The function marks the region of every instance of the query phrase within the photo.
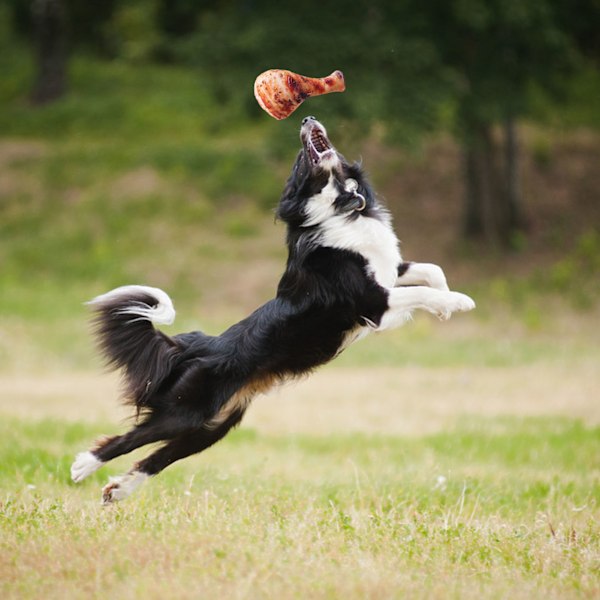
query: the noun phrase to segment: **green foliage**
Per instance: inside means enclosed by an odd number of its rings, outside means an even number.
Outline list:
[[[565,296],[571,297],[578,307],[590,307],[595,305],[600,291],[600,231],[596,229],[591,229],[576,240],[574,248],[555,264],[546,277],[541,280],[548,288]]]
[[[70,93],[60,101],[38,108],[32,107],[23,101],[28,90],[10,84],[11,79],[23,82],[22,68],[28,61],[22,50],[15,50],[13,59],[6,72],[9,83],[4,80],[0,83],[0,97],[5,107],[0,113],[0,127],[5,136],[23,136],[66,140],[86,137],[130,140],[177,134],[181,137],[201,138],[207,125],[213,121],[215,107],[202,79],[195,73],[179,68],[163,68],[145,65],[131,66],[124,62],[103,62],[81,58],[72,60]]]
[[[320,115],[359,120],[364,123],[385,121],[390,135],[410,145],[424,133],[439,128],[458,105],[458,117],[494,122],[508,115],[531,115],[550,98],[566,100],[573,76],[581,72],[598,51],[590,25],[595,11],[593,0],[579,0],[576,10],[567,1],[465,0],[420,3],[413,0],[350,3],[340,12],[337,2],[304,2],[301,10],[280,7],[266,0],[199,3],[187,1],[144,0],[85,3],[64,0],[71,21],[70,40],[75,52],[83,50],[140,64],[149,61],[166,61],[192,65],[199,70],[209,94],[246,118],[257,118],[260,112],[249,93],[255,76],[266,68],[283,67],[319,77],[339,68],[345,72],[351,94],[334,95],[321,105]],[[0,31],[0,44],[14,43],[14,31],[25,41],[33,37],[29,1],[14,0],[4,10],[4,29]]]
[[[158,3],[154,0],[138,0],[128,2],[118,6],[112,18],[110,26],[112,49],[119,57],[131,62],[138,63],[152,59],[160,42],[161,38],[157,26],[157,17]]]
[[[110,21],[120,0],[104,0],[100,2],[82,2],[78,0],[60,0],[66,11],[70,45],[77,50],[88,52],[103,56],[110,54],[110,39],[112,35]],[[21,39],[31,41],[34,36],[34,25],[32,15],[34,8],[33,0],[8,0],[9,7],[7,21],[12,25],[12,29]]]
[[[435,48],[431,41],[414,31],[413,22],[407,15],[408,6],[396,4],[381,6],[358,2],[348,6],[341,12],[335,4],[308,2],[301,11],[286,11],[268,2],[258,2],[248,11],[233,3],[204,13],[196,31],[181,40],[173,40],[173,47],[177,57],[210,74],[215,96],[219,101],[239,106],[250,115],[258,115],[254,100],[245,93],[258,73],[269,68],[280,67],[315,76],[323,76],[338,68],[344,71],[351,94],[334,95],[319,105],[319,116],[325,119],[333,114],[342,119],[357,119],[364,123],[386,120],[396,136],[409,143],[417,136],[438,126],[442,109],[447,101],[448,82],[446,73],[440,68]]]
[[[446,3],[428,3],[429,13],[428,21],[432,27],[430,33],[438,45],[440,54],[460,79],[457,90],[462,118],[484,123],[501,121],[508,116],[522,116],[528,113],[530,84],[534,83],[541,89],[553,93],[564,88],[566,74],[575,68],[575,44],[560,19],[553,2],[545,1],[458,0]]]
[[[563,88],[561,94],[562,101],[558,111],[555,103],[534,85],[531,90],[531,106],[530,115],[541,124],[564,128],[589,127],[600,130],[600,112],[594,99],[600,97],[600,70],[592,65],[585,65],[577,72]]]

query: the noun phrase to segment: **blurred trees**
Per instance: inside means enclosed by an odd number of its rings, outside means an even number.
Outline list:
[[[511,246],[526,226],[520,188],[518,120],[532,117],[532,91],[559,102],[569,79],[587,61],[598,62],[599,43],[595,24],[600,13],[598,0],[358,0],[343,5],[329,0],[308,0],[288,10],[268,0],[106,0],[98,4],[72,0],[10,0],[16,30],[37,40],[39,72],[45,72],[50,90],[42,93],[39,79],[33,97],[52,99],[61,91],[60,58],[66,55],[67,40],[70,48],[131,61],[156,61],[182,63],[201,70],[214,95],[223,105],[234,105],[250,117],[259,114],[250,91],[254,77],[266,68],[282,67],[318,77],[339,68],[345,71],[349,92],[336,102],[336,116],[363,124],[383,123],[390,138],[410,144],[426,133],[450,125],[463,149],[465,191],[463,232],[468,237],[481,238],[492,245]]]
[[[526,226],[522,205],[519,181],[519,158],[516,121],[529,114],[531,88],[535,87],[555,96],[561,88],[565,78],[575,67],[576,48],[556,8],[557,2],[550,0],[442,0],[425,3],[431,38],[435,40],[442,63],[451,68],[455,78],[456,119],[454,125],[464,153],[465,190],[464,233],[470,237],[484,237],[487,241],[507,245],[511,244],[515,235]]]
[[[53,101],[63,95],[66,89],[66,12],[62,0],[33,0],[31,9],[34,34],[37,72],[31,95],[32,101],[36,104],[42,104]]]

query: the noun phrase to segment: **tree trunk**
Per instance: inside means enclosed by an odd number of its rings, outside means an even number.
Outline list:
[[[480,180],[479,173],[476,166],[476,152],[471,144],[464,144],[463,151],[463,163],[465,187],[465,208],[463,228],[464,234],[467,238],[476,238],[483,235],[483,219],[480,200],[481,193],[480,188]]]
[[[508,117],[504,123],[505,162],[506,176],[507,210],[507,226],[511,233],[525,229],[526,225],[522,207],[522,196],[521,192],[519,163],[520,159],[518,139],[516,123],[514,117]]]
[[[463,156],[465,183],[465,205],[463,223],[463,231],[466,238],[483,240],[487,245],[509,247],[513,240],[515,232],[523,228],[518,163],[518,145],[514,120],[510,119],[505,122],[504,135],[504,155],[498,153],[498,144],[494,137],[491,123],[471,123],[464,138]]]
[[[492,133],[490,125],[479,123],[471,129],[466,139],[465,157],[466,199],[464,221],[464,233],[467,238],[482,239],[493,246],[499,242],[498,211],[498,183],[496,159],[496,155]]]
[[[62,0],[33,0],[32,7],[36,52],[36,63],[37,71],[36,78],[31,95],[31,99],[34,104],[44,104],[55,100],[64,94],[66,90],[66,67],[67,63],[66,40],[66,12]]]

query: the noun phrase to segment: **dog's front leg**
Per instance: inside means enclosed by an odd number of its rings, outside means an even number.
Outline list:
[[[419,309],[427,311],[435,315],[442,320],[448,319],[453,312],[463,312],[472,310],[475,306],[475,302],[468,296],[458,292],[442,290],[421,286],[413,287],[399,287],[388,289],[388,308],[384,313],[377,329],[382,330],[401,326],[411,315],[412,311]]]
[[[425,286],[444,291],[449,290],[444,272],[438,265],[427,263],[403,262],[398,266],[398,277],[394,287],[407,286]]]

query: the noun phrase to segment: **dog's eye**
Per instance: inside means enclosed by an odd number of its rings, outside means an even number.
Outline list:
[[[355,192],[358,188],[358,182],[353,179],[349,178],[345,180],[344,188],[346,192]]]

